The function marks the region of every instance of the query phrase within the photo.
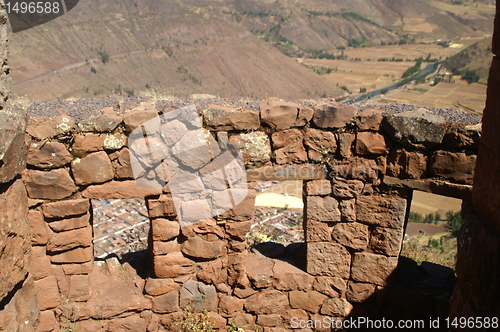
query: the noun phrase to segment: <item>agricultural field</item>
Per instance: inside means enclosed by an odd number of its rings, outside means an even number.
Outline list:
[[[428,84],[421,84],[405,89],[401,89],[391,92],[382,99],[374,103],[376,104],[385,105],[396,102],[401,103],[409,103],[424,107],[446,108],[451,107],[460,108],[472,113],[481,114],[485,106],[486,96],[486,85],[477,83],[468,84],[457,77],[454,83],[442,82],[435,86]]]

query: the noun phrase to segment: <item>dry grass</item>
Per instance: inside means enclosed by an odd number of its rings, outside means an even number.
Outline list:
[[[430,262],[449,267],[455,269],[457,254],[456,238],[447,236],[443,236],[443,248],[437,248],[426,245],[422,245],[421,242],[428,242],[429,236],[423,236],[424,238],[415,237],[403,243],[403,249],[400,255],[406,257],[413,259],[420,265],[424,260]]]

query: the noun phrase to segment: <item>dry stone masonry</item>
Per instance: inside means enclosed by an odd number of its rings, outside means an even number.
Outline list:
[[[31,238],[31,269],[40,317],[38,331],[58,331],[69,324],[82,331],[146,331],[179,330],[189,313],[207,312],[217,329],[234,323],[239,327],[269,331],[289,330],[291,318],[320,319],[325,316],[343,318],[397,305],[398,297],[389,292],[398,262],[412,189],[416,189],[470,200],[474,165],[481,131],[479,127],[448,124],[440,117],[422,110],[386,115],[376,109],[359,110],[355,107],[328,102],[305,106],[270,98],[260,103],[259,109],[202,102],[196,107],[211,141],[237,143],[241,148],[249,180],[304,180],[304,222],[305,244],[293,244],[279,250],[249,249],[246,238],[253,220],[255,191],[251,190],[245,199],[233,209],[203,221],[180,227],[172,195],[168,189],[145,189],[134,182],[127,136],[139,125],[177,107],[175,103],[144,100],[116,102],[85,117],[71,116],[71,106],[50,109],[51,116],[29,118],[27,128],[30,144],[23,178],[29,199],[29,219]],[[121,264],[115,257],[96,262],[93,256],[91,199],[133,198],[145,196],[151,225],[148,255],[142,263],[151,262],[152,270],[135,271],[133,262]],[[449,303],[440,312],[431,295],[429,315],[447,316]],[[196,201],[192,206],[183,206],[183,213],[197,214],[202,206]],[[410,307],[400,315],[415,314]],[[171,135],[185,135],[189,133],[175,131]],[[365,303],[374,297],[370,309]]]

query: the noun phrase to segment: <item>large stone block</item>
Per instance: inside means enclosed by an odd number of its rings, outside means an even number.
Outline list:
[[[103,184],[91,185],[82,192],[82,196],[87,198],[108,199],[140,198],[150,196],[158,195],[162,193],[162,189],[148,189],[138,186],[134,180],[128,180],[124,181],[110,181]]]
[[[312,313],[318,313],[320,308],[323,303],[328,297],[325,295],[315,291],[304,292],[300,291],[290,291],[289,296],[290,306],[294,309],[302,309]]]
[[[424,154],[417,152],[413,152],[407,151],[402,148],[394,148],[388,156],[387,175],[402,178],[418,179],[422,177],[425,173],[427,169],[427,158]]]
[[[321,308],[321,314],[327,315],[331,317],[346,317],[350,314],[353,309],[353,307],[346,299],[342,298],[333,298],[325,301]]]
[[[313,275],[320,276],[325,276],[338,277],[348,279],[350,272],[351,256],[345,247],[337,243],[321,242],[315,243],[307,243],[307,272]]]
[[[315,112],[314,114],[313,121],[316,126],[322,128],[340,128],[345,127],[347,123],[351,122],[358,112],[357,106],[344,106],[338,103],[331,102],[327,103],[319,104],[314,107]]]
[[[207,241],[199,237],[191,237],[184,242],[181,247],[181,251],[185,254],[191,257],[210,259],[214,259],[224,253],[225,246],[226,242],[219,240],[211,241]]]
[[[38,306],[40,310],[44,310],[51,309],[57,307],[60,303],[59,289],[57,283],[56,277],[50,276],[43,279],[35,281],[34,283],[37,294]]]
[[[346,292],[346,282],[344,279],[337,277],[317,276],[313,284],[313,289],[326,295],[330,297],[344,297]]]
[[[320,130],[312,128],[307,128],[304,137],[304,142],[306,146],[308,151],[308,155],[310,159],[318,161],[325,157],[329,155],[335,154],[337,149],[337,142],[335,136],[332,132]]]
[[[378,109],[369,108],[364,110],[359,113],[356,120],[356,124],[359,130],[370,130],[379,131],[383,118],[383,111]]]
[[[188,280],[190,281],[185,282],[183,286],[179,291],[180,295],[179,303],[182,308],[189,308],[189,310],[193,310],[194,312],[213,311],[217,311],[218,298],[215,287],[212,285],[206,285],[202,283],[192,280]]]
[[[319,222],[308,218],[305,222],[305,237],[307,242],[321,242],[330,241],[331,237],[331,228],[328,223],[324,222]]]
[[[318,180],[308,181],[306,184],[307,195],[328,195],[332,193],[332,184],[329,180],[323,179],[322,180]]]
[[[74,120],[70,117],[66,115],[61,115],[54,117],[28,117],[28,123],[26,129],[27,133],[32,136],[39,140],[42,140],[56,136],[60,134],[68,133],[75,125]]]
[[[75,135],[73,143],[71,149],[78,152],[93,152],[100,151],[104,150],[104,142],[107,136],[103,134],[85,133],[87,134],[79,134]]]
[[[366,248],[368,244],[369,239],[369,235],[368,226],[355,222],[346,223],[342,222],[334,225],[332,231],[332,237],[335,241],[344,246],[351,248],[355,250],[362,250]]]
[[[178,311],[182,309],[179,306],[179,290],[173,290],[165,294],[159,296],[153,297],[152,302],[152,311],[156,313],[170,313]]]
[[[23,184],[22,180],[19,179],[3,192],[0,193],[0,260],[0,264],[3,268],[0,271],[0,298],[2,299],[13,289],[15,285],[24,280],[28,271],[28,263],[31,244],[30,237],[30,225],[28,219],[28,211],[26,191]]]
[[[69,218],[61,220],[49,222],[49,227],[55,232],[67,231],[80,228],[86,227],[90,225],[90,214],[86,214],[78,217]]]
[[[175,278],[182,275],[186,275],[195,272],[194,261],[187,258],[180,252],[172,252],[164,256],[154,256],[154,260],[153,263],[155,275],[158,278]]]
[[[358,132],[356,139],[356,154],[361,155],[375,155],[380,154],[384,155],[387,154],[390,142],[384,136],[377,133],[369,132]]]
[[[259,112],[228,106],[215,105],[211,104],[203,112],[203,118],[205,123],[208,128],[219,131],[240,130],[251,130],[258,129],[260,126]]]
[[[370,283],[382,286],[388,285],[398,264],[398,257],[388,257],[386,256],[362,252],[364,253],[355,253],[353,257],[351,271],[351,278],[354,280],[359,282]]]
[[[31,240],[32,245],[45,245],[47,242],[51,234],[41,212],[33,210],[30,210],[28,214],[28,218],[30,226]]]
[[[261,102],[260,107],[260,113],[262,122],[266,124],[272,128],[280,130],[289,128],[295,124],[297,119],[298,113],[300,106],[296,104],[288,102],[285,102],[276,98],[270,98]]]
[[[151,234],[153,241],[168,241],[176,237],[180,234],[180,225],[178,221],[173,221],[161,218],[158,218],[151,221]]]
[[[26,126],[26,115],[23,110],[10,107],[0,110],[0,183],[4,183],[10,181],[18,174],[22,172],[26,165],[26,161],[28,149],[25,136]]]
[[[289,302],[287,295],[279,291],[269,289],[258,293],[251,296],[247,299],[245,305],[245,309],[249,312],[253,314],[271,314],[282,310],[288,308]]]
[[[80,247],[67,251],[50,256],[52,263],[84,263],[93,260],[93,250],[92,246],[84,248],[80,248]]]
[[[247,170],[247,181],[270,180],[302,180],[325,179],[327,174],[326,168],[324,165],[308,164],[303,165],[272,166],[269,166]]]
[[[81,215],[88,212],[90,207],[90,203],[88,199],[76,199],[74,200],[68,200],[56,202],[46,203],[42,205],[42,209],[43,213],[46,218],[63,218],[65,217]]]
[[[133,179],[134,177],[130,159],[130,153],[128,148],[124,148],[119,151],[118,157],[113,162],[114,176],[118,179]]]
[[[384,118],[383,126],[392,139],[408,148],[426,150],[441,143],[446,132],[446,124],[445,120],[442,116],[436,115],[424,109],[419,110],[390,114]]]
[[[101,132],[99,133],[112,132],[122,121],[122,117],[116,114],[111,107],[107,107],[102,110],[104,114],[94,115],[90,116],[86,119],[82,120],[77,124],[79,129],[83,132]]]
[[[28,164],[36,167],[45,169],[62,167],[70,163],[73,158],[66,148],[66,146],[59,142],[46,142],[45,144],[37,143],[32,143],[28,154],[27,161]]]
[[[346,199],[358,197],[364,193],[365,184],[359,180],[347,180],[341,177],[336,177],[332,180],[333,190],[333,196],[338,197],[336,198]]]
[[[371,195],[367,196],[361,196],[356,199],[356,213],[358,221],[367,224],[396,229],[402,229],[404,222],[407,202],[404,198],[386,195]]]
[[[347,290],[346,295],[346,299],[351,302],[358,303],[362,303],[364,302],[374,295],[376,289],[376,285],[365,283],[360,283],[352,281],[349,281]]]
[[[276,289],[284,291],[297,290],[303,291],[307,292],[312,290],[312,286],[315,280],[315,278],[309,274],[298,268],[288,263],[276,259],[273,269],[273,278],[275,279],[274,286]]]
[[[473,174],[476,163],[476,155],[468,153],[459,152],[457,153],[446,151],[435,151],[430,160],[430,172],[435,175],[461,183],[466,184],[472,184]]]
[[[362,180],[371,183],[375,182],[383,173],[383,169],[379,166],[375,160],[362,158],[358,157],[354,157],[346,160],[331,160],[330,166],[329,177],[333,178],[335,177],[339,177],[347,179],[353,179]]]
[[[145,287],[144,289],[146,293],[152,296],[157,296],[162,295],[176,289],[180,288],[180,285],[176,283],[173,279],[163,279],[150,278],[146,279]]]
[[[88,247],[92,245],[92,228],[89,226],[86,227],[57,233],[52,236],[47,244],[47,252],[59,252],[68,250],[73,249],[79,247]]]
[[[303,142],[303,135],[299,130],[295,129],[287,130],[276,132],[272,135],[272,139],[275,158],[277,164],[286,164],[306,162],[308,160],[307,153],[304,147]]]
[[[62,199],[67,197],[74,193],[77,189],[77,187],[66,169],[56,169],[47,172],[35,170],[28,170],[25,172],[23,177],[26,184],[27,191],[30,198],[49,199]]]
[[[341,221],[341,214],[339,208],[338,209],[339,203],[335,198],[331,197],[308,196],[306,200],[306,210],[307,218],[310,219],[323,222],[337,222]]]
[[[124,125],[127,133],[131,133],[135,128],[149,120],[150,120],[158,116],[158,111],[153,108],[148,109],[135,109],[125,114],[123,118]]]
[[[371,232],[370,242],[369,246],[372,252],[389,256],[398,256],[400,252],[403,239],[403,229],[401,228],[396,229],[376,227]]]
[[[106,152],[102,151],[98,152],[92,153],[80,159],[76,159],[72,162],[71,167],[76,184],[81,185],[85,185],[102,183],[113,179],[114,173],[111,162]]]

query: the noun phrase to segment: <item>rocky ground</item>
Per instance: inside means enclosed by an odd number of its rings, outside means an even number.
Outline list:
[[[61,114],[62,110],[68,115],[78,120],[82,120],[91,115],[97,115],[102,114],[103,107],[112,107],[119,113],[129,110],[139,105],[141,101],[152,100],[148,97],[119,98],[119,100],[115,97],[109,97],[104,99],[93,99],[95,98],[72,100],[61,100],[53,102],[41,103],[36,102],[27,108],[28,115],[32,117],[43,117],[56,116]],[[203,95],[202,98],[194,96],[187,98],[182,98],[172,97],[167,100],[158,100],[155,105],[160,112],[167,108],[179,108],[194,103],[198,104],[202,109],[206,109],[209,104],[228,105],[235,107],[242,107],[252,110],[258,110],[261,101],[246,99],[224,99],[209,95]],[[481,116],[464,112],[455,108],[425,108],[436,114],[444,117],[447,122],[470,125],[481,123]],[[387,106],[375,105],[368,105],[359,107],[360,112],[368,108],[375,108],[383,110],[385,114],[394,113],[399,113],[419,109],[419,106],[408,104],[395,103]],[[313,106],[318,101],[308,100],[302,100],[299,104],[307,106]]]

